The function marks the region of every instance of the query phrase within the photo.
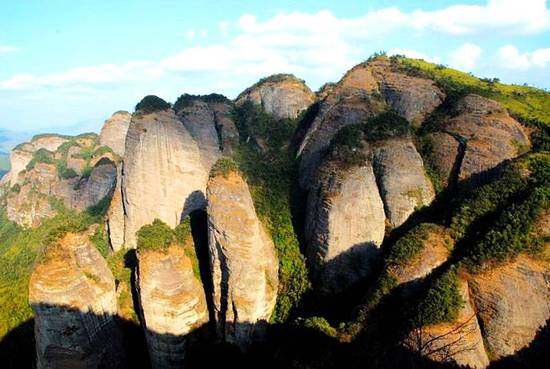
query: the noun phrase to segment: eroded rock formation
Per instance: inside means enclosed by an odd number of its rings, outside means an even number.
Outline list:
[[[207,192],[208,205],[207,209],[210,261],[214,290],[213,297],[216,321],[218,332],[223,339],[246,349],[252,340],[259,338],[263,332],[263,326],[268,320],[275,305],[278,283],[278,262],[273,243],[257,217],[247,183],[235,172],[219,174],[209,180]]]
[[[165,250],[138,250],[138,256],[139,266],[137,270],[137,280],[143,326],[146,332],[147,342],[152,363],[154,369],[183,368],[186,349],[187,335],[204,324],[209,320],[204,291],[198,275],[194,275],[193,260],[185,253],[183,246],[174,245]],[[186,245],[191,249],[194,245]]]
[[[268,113],[279,119],[288,118],[295,118],[310,105],[315,101],[315,96],[303,81],[292,75],[286,74],[278,74],[262,79],[258,83],[247,89],[237,97],[236,102],[237,105],[243,104],[246,100],[262,107]]]
[[[139,111],[133,115],[127,135],[124,165],[122,180],[122,190],[125,214],[125,234],[124,238],[126,247],[136,248],[136,233],[143,225],[152,223],[154,219],[159,219],[174,228],[187,213],[205,207],[205,193],[208,170],[203,166],[199,149],[196,142],[171,109],[146,114]]]
[[[121,344],[117,326],[114,317],[117,310],[114,278],[106,263],[89,239],[91,231],[78,234],[68,233],[58,242],[47,249],[42,259],[36,265],[29,282],[29,301],[35,313],[35,331],[37,362],[37,368],[42,369],[73,368],[120,368],[122,355]]]
[[[124,157],[126,135],[128,130],[131,118],[131,114],[125,111],[117,111],[107,120],[106,120],[101,130],[99,138],[100,144],[111,148],[115,153],[121,157]]]
[[[538,261],[525,256],[520,256],[514,261],[481,273],[475,276],[471,282],[472,298],[482,326],[487,347],[493,359],[498,359],[514,353],[530,344],[539,329],[545,325],[550,316],[550,289],[548,285],[550,278],[550,266],[548,261]]]
[[[327,162],[321,168],[316,178],[316,184],[309,193],[306,214],[305,234],[308,245],[308,258],[314,272],[319,290],[329,294],[341,292],[369,274],[374,261],[379,255],[379,248],[385,235],[385,219],[384,206],[377,187],[371,163],[366,161],[363,165],[343,170],[338,162]]]

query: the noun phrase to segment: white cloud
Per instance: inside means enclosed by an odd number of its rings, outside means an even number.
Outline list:
[[[449,58],[449,65],[454,68],[462,70],[469,71],[475,67],[478,60],[482,53],[482,49],[477,45],[470,43],[465,43],[450,53]]]
[[[0,55],[14,52],[18,51],[19,49],[13,46],[7,45],[0,45]]]
[[[41,75],[19,74],[0,82],[0,89],[26,89],[79,84],[95,84],[156,79],[169,73],[188,77],[202,73],[219,73],[224,79],[223,83],[230,84],[229,79],[242,83],[242,79],[251,80],[266,74],[282,72],[295,73],[306,79],[327,80],[337,79],[347,69],[374,51],[369,48],[373,40],[380,40],[388,35],[403,32],[418,34],[429,32],[455,35],[470,34],[483,34],[487,32],[525,33],[542,32],[550,28],[550,13],[544,0],[523,0],[519,6],[516,0],[488,0],[485,5],[457,5],[433,11],[421,11],[403,12],[397,6],[371,11],[353,18],[338,17],[326,9],[315,13],[295,12],[278,14],[266,20],[260,20],[251,14],[245,14],[233,22],[223,21],[218,26],[225,41],[213,44],[199,45],[186,48],[175,54],[156,61],[141,61],[74,68],[56,73]],[[478,46],[466,43],[449,55],[450,64],[461,69],[473,69],[482,51]],[[398,53],[439,63],[439,57],[426,55],[410,49],[392,49],[389,53]],[[529,63],[535,65],[547,65],[549,53],[541,51],[527,57]],[[204,38],[207,34],[207,30],[190,30],[185,34],[188,39]],[[526,57],[518,54],[514,56],[518,60]]]
[[[545,68],[548,64],[550,67],[550,48],[541,48],[529,53],[530,52],[521,53],[517,48],[512,45],[506,45],[498,49],[498,64],[502,67],[507,69],[526,70],[533,67],[540,68]]]

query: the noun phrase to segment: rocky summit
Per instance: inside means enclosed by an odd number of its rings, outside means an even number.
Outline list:
[[[312,92],[304,81],[290,74],[272,74],[246,89],[233,100],[219,94],[200,95],[182,94],[173,104],[151,94],[143,98],[132,112],[118,111],[105,121],[101,132],[71,136],[40,134],[12,149],[11,168],[0,183],[0,351],[9,352],[8,368],[203,368],[218,367],[317,368],[543,368],[548,364],[550,304],[550,153],[550,93],[526,86],[505,85],[416,59],[378,55],[355,66],[340,79]]]

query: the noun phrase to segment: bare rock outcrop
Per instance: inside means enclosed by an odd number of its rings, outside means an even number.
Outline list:
[[[125,233],[125,218],[122,191],[122,162],[117,166],[116,183],[107,214],[107,226],[111,248],[115,251],[117,251],[123,248],[125,241],[124,235]]]
[[[550,317],[550,289],[548,283],[550,279],[550,265],[548,261],[535,260],[521,255],[514,261],[509,263],[475,275],[470,284],[472,296],[484,334],[488,350],[491,354],[492,359],[498,359],[513,354],[531,343],[540,328],[544,326]]]
[[[297,117],[299,113],[307,109],[315,100],[315,95],[307,86],[304,81],[299,79],[292,75],[286,74],[276,74],[263,79],[240,94],[236,100],[236,104],[241,106],[246,100],[262,107],[268,113],[279,119],[289,118],[293,119]]]
[[[385,213],[390,227],[395,228],[404,223],[417,208],[430,204],[435,196],[432,184],[425,174],[423,162],[414,145],[410,136],[406,136],[373,142],[373,165],[385,209]]]
[[[373,263],[380,254],[379,249],[385,235],[385,219],[384,206],[378,191],[371,163],[367,162],[362,165],[343,170],[339,162],[327,162],[321,166],[316,178],[316,183],[309,193],[306,214],[305,236],[308,247],[308,258],[311,264],[319,290],[326,294],[332,294],[341,292],[363,278],[370,274]]]
[[[318,113],[311,123],[300,145],[298,152],[300,159],[300,185],[304,188],[308,188],[312,177],[334,135],[346,125],[360,123],[371,117],[391,108],[410,122],[414,126],[418,126],[443,102],[445,95],[432,80],[409,76],[396,70],[387,58],[380,58],[360,64],[353,68],[335,85],[323,92],[324,99],[320,103]]]
[[[432,136],[433,145],[436,149],[434,156],[435,165],[445,178],[449,177],[452,168],[450,164],[459,158],[457,172],[459,180],[465,180],[474,175],[493,168],[505,160],[513,158],[522,153],[530,147],[530,143],[527,132],[515,119],[510,116],[505,108],[495,101],[470,93],[457,103],[456,115],[443,123],[441,130],[447,134],[439,134]],[[457,152],[457,144],[460,140],[464,144],[463,153]],[[452,142],[448,135],[454,136],[457,142]],[[463,158],[458,157],[459,153]]]
[[[167,109],[150,113],[137,112],[133,115],[127,135],[122,183],[122,189],[125,214],[125,246],[132,248],[136,247],[136,233],[143,225],[152,223],[154,219],[159,219],[173,227],[180,223],[182,217],[194,210],[205,207],[204,193],[208,176],[208,172],[202,164],[200,152],[196,142],[171,109]]]
[[[89,240],[89,232],[77,234],[68,233],[56,244],[48,247],[42,260],[37,263],[29,281],[29,301],[35,313],[35,332],[37,359],[37,369],[72,368],[114,368],[121,367],[122,352],[119,334],[114,317],[117,310],[114,278],[105,261]]]
[[[131,114],[125,111],[117,111],[107,120],[106,120],[101,130],[99,137],[100,144],[111,148],[115,153],[121,157],[124,157],[126,135],[128,130],[131,118]]]
[[[472,306],[470,294],[468,288],[468,282],[464,280],[459,280],[459,289],[463,302],[463,306],[460,310],[457,319],[453,322],[447,322],[421,327],[412,331],[407,338],[405,346],[412,350],[412,351],[436,361],[444,362],[453,361],[460,365],[478,369],[486,368],[489,364],[489,359],[484,346],[483,338],[476,314]]]
[[[186,350],[187,335],[208,321],[208,314],[204,291],[198,276],[195,275],[191,258],[187,256],[182,246],[173,245],[164,250],[138,250],[138,258],[137,281],[141,310],[141,320],[146,333],[149,352],[153,369],[183,368]],[[193,247],[193,244],[185,247]]]
[[[272,240],[265,231],[256,214],[253,202],[247,185],[237,172],[216,175],[209,180],[207,192],[208,205],[207,209],[210,262],[214,289],[213,296],[215,315],[218,332],[222,339],[235,344],[244,350],[253,340],[261,338],[264,326],[271,314],[275,305],[278,285],[278,261]]]

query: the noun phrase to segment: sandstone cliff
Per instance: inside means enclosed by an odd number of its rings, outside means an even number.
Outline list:
[[[109,367],[116,368],[121,366],[122,353],[116,324],[114,318],[117,310],[114,278],[105,261],[89,240],[89,232],[78,234],[67,234],[58,242],[47,249],[41,261],[37,263],[30,279],[29,288],[29,301],[35,313],[35,331],[37,362],[37,367],[41,369],[67,368],[74,367],[99,368]]]
[[[209,180],[207,192],[208,205],[207,209],[208,219],[208,232],[211,270],[214,288],[214,302],[215,316],[218,332],[223,339],[245,349],[255,339],[262,335],[263,329],[271,314],[275,304],[278,284],[278,261],[271,239],[266,233],[257,217],[248,187],[242,178],[235,172],[219,174]]]
[[[125,234],[124,239],[126,247],[136,248],[136,233],[143,225],[151,223],[158,218],[174,228],[187,213],[205,207],[205,193],[208,170],[202,165],[200,150],[196,142],[171,109],[167,109],[150,113],[137,112],[133,115],[127,135],[122,183],[122,190],[125,214]]]
[[[117,111],[107,120],[106,120],[101,130],[99,138],[100,144],[111,148],[115,153],[121,157],[124,157],[126,135],[128,130],[131,118],[131,114],[125,111]]]
[[[280,74],[261,79],[258,83],[247,89],[237,97],[236,102],[237,105],[243,104],[246,100],[262,107],[268,113],[279,119],[288,118],[292,119],[297,117],[299,113],[307,109],[315,100],[315,96],[306,85],[304,81],[300,80],[292,75],[284,74]]]
[[[191,258],[187,255],[182,246],[172,245],[166,250],[138,250],[138,258],[137,281],[141,310],[143,327],[146,331],[147,342],[152,363],[154,369],[173,368],[181,368],[184,363],[186,348],[186,335],[207,322],[208,315],[205,297],[202,285],[194,272]],[[185,247],[193,248],[192,244]]]
[[[385,216],[383,203],[378,191],[371,163],[366,161],[363,165],[346,169],[341,169],[338,161],[325,163],[317,175],[316,182],[308,197],[306,214],[305,235],[308,246],[308,258],[314,273],[319,290],[329,294],[341,292],[369,274],[373,263],[379,254],[379,248],[385,235]]]
[[[472,298],[477,311],[491,359],[495,360],[514,353],[530,344],[539,328],[543,327],[550,316],[550,290],[548,283],[550,276],[550,266],[548,261],[537,261],[525,256],[519,256],[517,260],[476,275],[471,282]]]

